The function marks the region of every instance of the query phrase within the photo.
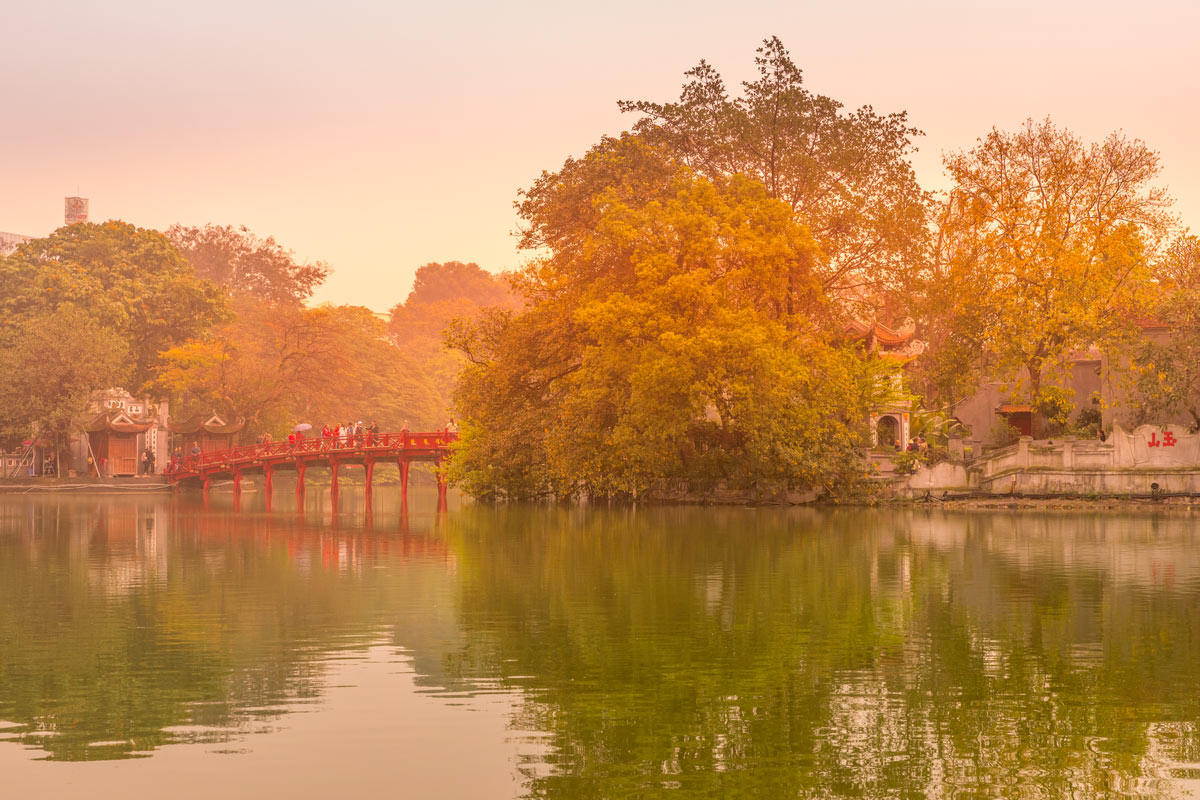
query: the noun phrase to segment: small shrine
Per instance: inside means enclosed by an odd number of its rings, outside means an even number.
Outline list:
[[[850,320],[843,331],[847,338],[860,344],[865,353],[892,360],[901,365],[908,363],[923,353],[926,347],[925,343],[915,339],[916,326],[914,320],[906,319],[897,327],[892,327],[876,321],[869,322]],[[897,374],[893,400],[878,405],[870,411],[869,420],[872,447],[904,450],[910,438],[910,418],[911,400],[904,393],[901,377]]]
[[[99,477],[123,477],[140,475],[148,469],[154,473],[160,472],[165,441],[163,426],[167,411],[166,400],[151,401],[148,397],[137,398],[121,387],[95,391],[90,398],[81,436],[71,439],[71,466],[78,474]],[[148,449],[152,457],[147,465],[143,465],[142,456]]]
[[[123,477],[139,475],[139,456],[145,447],[145,434],[153,425],[153,421],[137,421],[124,411],[104,411],[92,418],[85,426],[93,469],[92,474],[104,477]]]
[[[175,445],[185,454],[190,453],[193,443],[198,444],[201,452],[211,452],[230,449],[236,446],[236,436],[246,427],[244,418],[228,423],[220,414],[212,413],[207,415],[197,414],[183,421],[169,425],[169,429],[175,438]]]

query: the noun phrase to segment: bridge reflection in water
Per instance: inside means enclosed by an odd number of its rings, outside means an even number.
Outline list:
[[[168,466],[167,477],[175,485],[201,486],[206,498],[215,479],[232,479],[235,504],[240,502],[243,478],[248,475],[263,475],[267,511],[271,510],[275,472],[296,472],[296,497],[302,502],[305,491],[305,474],[310,467],[327,467],[330,471],[330,494],[336,504],[339,487],[339,473],[344,466],[363,466],[367,499],[372,495],[375,466],[379,463],[397,463],[400,474],[402,507],[407,507],[410,467],[413,462],[426,462],[435,464],[439,510],[446,510],[447,484],[443,465],[457,436],[453,431],[444,430],[432,432],[366,433],[348,436],[303,438],[293,442],[284,441],[263,443],[192,455],[172,461]]]

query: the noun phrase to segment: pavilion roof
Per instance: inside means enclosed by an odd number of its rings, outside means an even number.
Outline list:
[[[85,430],[90,433],[95,433],[104,431],[122,433],[140,433],[146,431],[152,426],[153,422],[135,422],[123,412],[103,412],[91,419],[85,426]]]
[[[239,433],[245,426],[245,420],[240,418],[232,423],[228,423],[221,417],[215,413],[210,415],[197,414],[183,421],[171,423],[168,427],[171,432],[179,434],[194,434],[203,431],[218,435]]]

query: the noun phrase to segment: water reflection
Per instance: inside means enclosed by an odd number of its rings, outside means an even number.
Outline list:
[[[252,750],[297,711],[315,711],[311,726],[337,711],[329,677],[346,658],[364,661],[358,681],[375,692],[399,691],[398,663],[412,680],[402,688],[450,708],[501,702],[509,727],[466,754],[449,742],[437,757],[450,771],[502,753],[518,783],[487,793],[563,798],[657,796],[1046,796],[1178,795],[1200,774],[1200,558],[1191,518],[1181,516],[708,509],[597,510],[468,506],[402,515],[384,493],[371,504],[345,491],[336,510],[314,497],[303,508],[263,513],[250,498],[236,514],[219,499],[206,508],[184,499],[3,500],[0,508],[0,737],[36,747],[52,760],[91,760],[146,755],[171,742]]]
[[[461,619],[476,650],[471,669],[502,673],[525,690],[522,724],[550,732],[553,758],[527,768],[531,795],[543,797],[651,796],[667,789],[700,795],[817,796],[988,794],[1103,796],[1113,793],[1175,793],[1197,762],[1200,685],[1196,539],[1189,519],[917,513],[652,510],[626,514],[498,512],[472,509],[453,519],[451,537],[465,565],[460,588]]]
[[[270,720],[321,695],[322,664],[334,654],[360,653],[392,631],[396,608],[423,607],[423,620],[453,626],[445,578],[454,568],[454,557],[431,531],[434,516],[385,514],[386,529],[366,529],[365,519],[325,514],[230,512],[200,507],[186,497],[180,501],[159,498],[0,502],[0,719],[9,722],[2,737],[41,747],[50,759],[90,760],[145,754],[166,743],[227,741],[248,731],[270,730]]]

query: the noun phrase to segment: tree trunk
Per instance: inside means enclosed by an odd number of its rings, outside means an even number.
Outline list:
[[[1030,426],[1032,438],[1040,438],[1043,430],[1042,418],[1038,408],[1038,401],[1042,379],[1040,367],[1040,361],[1030,361],[1027,365],[1030,383]]]

